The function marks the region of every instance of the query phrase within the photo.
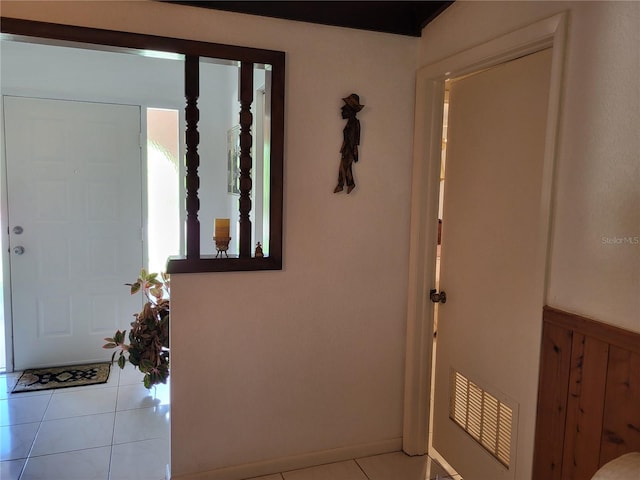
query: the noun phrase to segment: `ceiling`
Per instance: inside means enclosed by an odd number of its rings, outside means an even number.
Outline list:
[[[315,1],[311,0],[297,1],[183,1],[159,0],[168,2],[202,8],[222,10],[315,23],[418,37],[421,36],[422,28],[446,9],[454,1]]]

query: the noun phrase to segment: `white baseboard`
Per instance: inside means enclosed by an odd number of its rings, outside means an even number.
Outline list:
[[[301,454],[245,464],[191,474],[176,476],[172,476],[171,480],[240,480],[319,465],[398,451],[402,450],[402,437],[388,440],[381,441]]]

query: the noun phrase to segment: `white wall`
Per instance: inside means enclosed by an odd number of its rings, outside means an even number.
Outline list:
[[[238,210],[238,196],[227,194],[227,131],[238,123],[239,105],[236,101],[237,95],[239,69],[233,66],[212,64],[200,62],[200,95],[198,101],[200,116],[198,127],[200,138],[198,149],[200,157],[200,167],[198,171],[201,188],[199,192],[200,208],[198,217],[200,222],[200,251],[204,254],[216,254],[215,245],[213,241],[214,218],[231,218]],[[237,249],[230,248],[229,253],[237,253]]]
[[[46,97],[52,98],[132,104],[179,109],[184,108],[184,63],[180,60],[170,60],[127,54],[2,40],[0,45],[1,63],[1,86],[3,94]],[[6,15],[4,7],[2,13]]]
[[[562,98],[551,245],[551,255],[547,299],[549,305],[635,331],[640,332],[640,173],[638,125],[640,121],[640,53],[640,2],[462,2],[458,1],[424,29],[421,40],[420,65],[425,65],[562,11],[569,11],[569,28],[564,89]]]
[[[161,3],[43,2],[3,2],[3,15],[281,50],[287,53],[286,86],[284,271],[175,275],[172,284],[172,469],[174,477],[272,459],[284,459],[290,465],[400,448],[402,425],[412,130],[417,39],[398,36],[204,10]],[[344,122],[340,117],[341,99],[354,91],[366,106],[359,115],[363,127],[360,161],[355,167],[357,189],[348,196],[334,194]]]

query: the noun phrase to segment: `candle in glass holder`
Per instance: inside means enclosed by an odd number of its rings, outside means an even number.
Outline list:
[[[216,218],[214,225],[214,237],[219,238],[230,238],[230,219],[226,218]]]

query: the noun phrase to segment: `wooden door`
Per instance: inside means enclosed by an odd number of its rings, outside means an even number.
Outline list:
[[[440,286],[447,294],[447,303],[439,305],[435,376],[433,447],[467,480],[530,478],[537,385],[536,361],[539,355],[546,258],[546,240],[543,236],[543,166],[551,60],[551,50],[545,50],[451,81],[442,238]],[[511,423],[507,423],[507,413],[510,408]],[[520,460],[519,451],[529,456]]]

